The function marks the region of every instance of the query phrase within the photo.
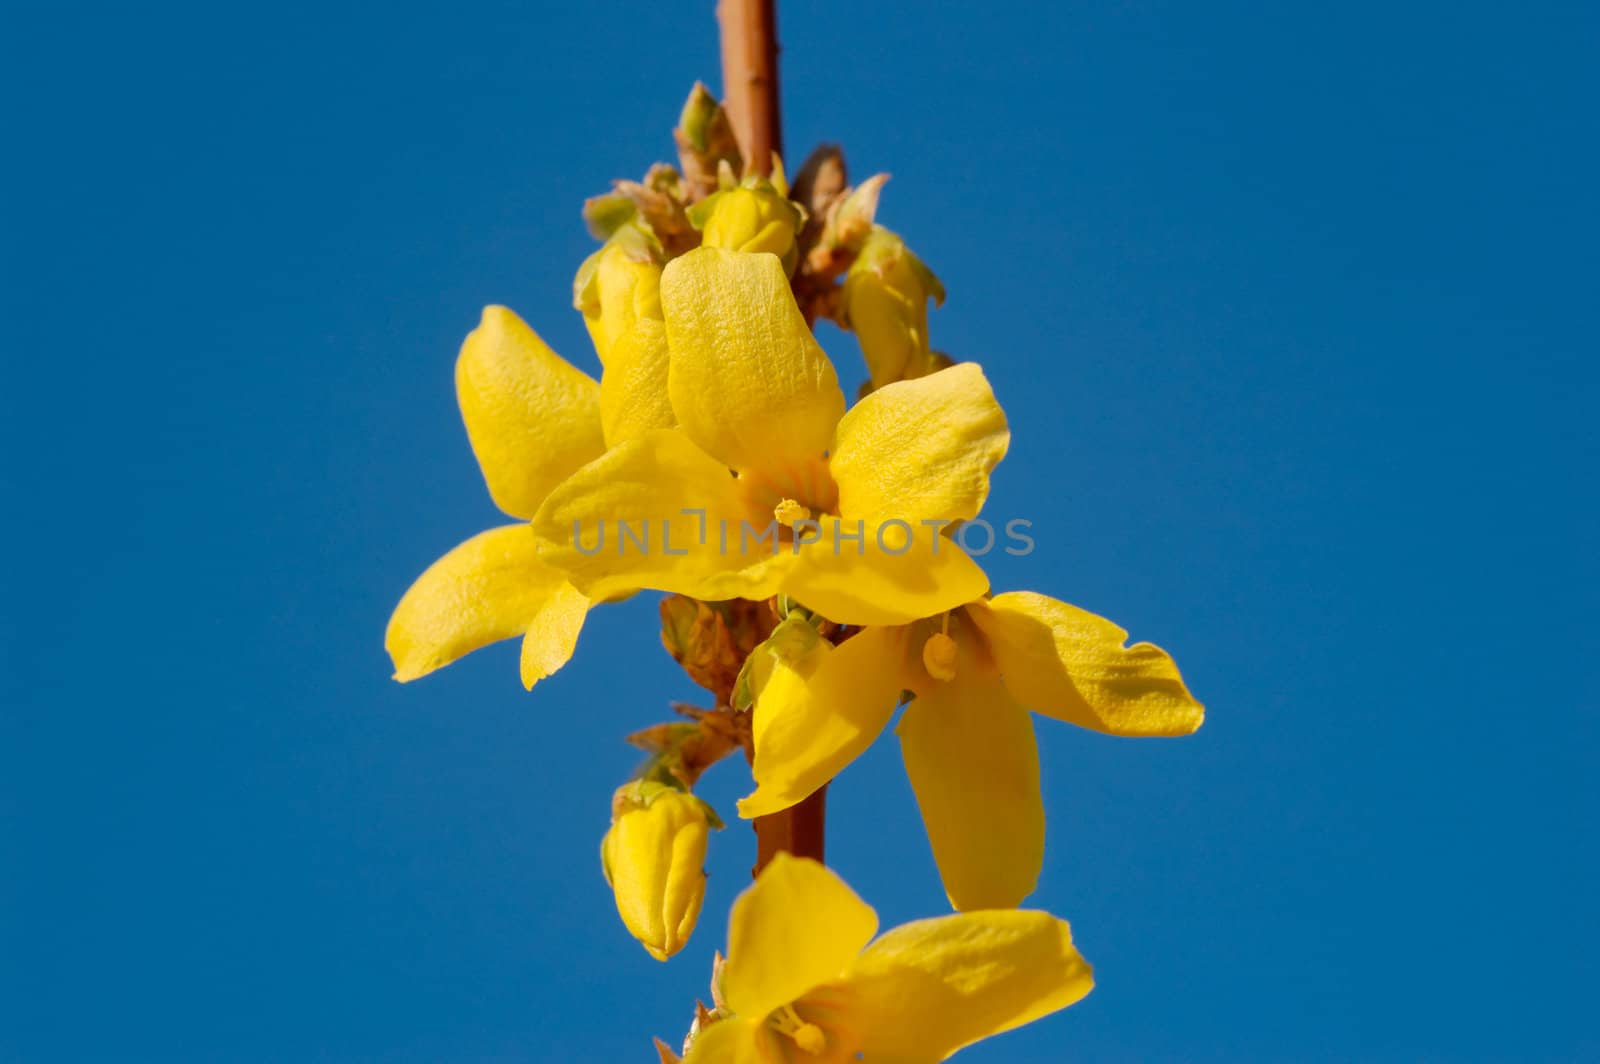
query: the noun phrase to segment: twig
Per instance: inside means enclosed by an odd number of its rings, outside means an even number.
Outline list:
[[[775,0],[718,0],[717,16],[721,29],[724,103],[750,173],[770,175],[772,153],[782,154]]]

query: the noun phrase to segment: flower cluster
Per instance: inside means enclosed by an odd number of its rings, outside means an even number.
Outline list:
[[[930,348],[927,305],[945,296],[938,279],[876,215],[883,174],[850,188],[838,149],[819,149],[789,185],[780,167],[745,166],[719,104],[697,86],[676,130],[680,158],[587,203],[585,214],[602,247],[579,268],[573,291],[603,369],[598,381],[559,357],[511,310],[491,306],[460,349],[455,385],[468,437],[493,501],[514,520],[455,547],[419,577],[395,608],[385,640],[399,681],[413,680],[491,642],[521,636],[521,676],[529,689],[570,660],[590,608],[641,591],[661,592],[662,642],[715,703],[630,737],[650,757],[615,797],[602,862],[624,924],[655,958],[667,960],[691,935],[704,893],[703,857],[717,814],[690,792],[706,767],[736,750],[749,756],[755,789],[737,805],[741,818],[775,817],[813,796],[873,742],[903,705],[896,733],[954,916],[903,926],[871,943],[876,917],[831,873],[807,859],[774,860],[733,910],[729,956],[687,1048],[690,1061],[796,1060],[775,1039],[819,1060],[938,1061],[966,1044],[1072,1003],[1093,984],[1062,922],[1018,909],[1041,871],[1046,832],[1032,713],[1119,737],[1193,733],[1204,717],[1169,656],[1092,613],[1028,590],[997,593],[958,533],[978,519],[1011,435],[983,369]],[[812,330],[824,318],[858,337],[868,377],[852,405]]]

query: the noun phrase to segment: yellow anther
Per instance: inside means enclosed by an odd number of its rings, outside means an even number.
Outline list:
[[[801,1050],[812,1055],[820,1055],[827,1047],[827,1038],[822,1029],[816,1025],[802,1020],[791,1005],[785,1005],[774,1012],[769,1021],[776,1030],[792,1039]]]
[[[926,671],[936,680],[946,682],[955,680],[958,649],[955,640],[943,632],[936,632],[929,636],[922,649],[922,658]]]
[[[790,498],[783,498],[774,509],[774,516],[780,525],[793,528],[796,523],[809,520],[812,516],[809,508]]]
[[[791,1036],[799,1048],[809,1054],[816,1055],[820,1054],[825,1050],[827,1042],[826,1037],[822,1030],[814,1024],[807,1023],[800,1026]]]

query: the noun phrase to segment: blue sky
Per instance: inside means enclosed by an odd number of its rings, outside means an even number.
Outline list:
[[[1034,520],[1039,549],[1025,560],[990,556],[995,587],[1040,589],[1104,614],[1173,652],[1210,717],[1191,740],[1123,742],[1039,722],[1050,845],[1036,904],[1071,920],[1100,986],[1075,1009],[963,1055],[961,1060],[1565,1060],[1595,1057],[1596,609],[1596,15],[1587,5],[789,4],[783,14],[785,116],[792,155],[836,139],[859,175],[892,171],[881,214],[942,275],[951,299],[932,319],[936,347],[983,362],[1016,433],[989,509]],[[645,1061],[652,1033],[679,1039],[753,852],[743,824],[715,838],[706,916],[686,953],[659,966],[625,936],[597,871],[609,793],[633,765],[620,737],[697,692],[658,648],[650,596],[595,614],[573,666],[529,696],[517,684],[514,647],[493,648],[408,688],[389,682],[381,629],[399,592],[438,553],[497,520],[472,461],[450,391],[453,355],[485,302],[509,303],[568,358],[596,369],[568,285],[589,247],[579,201],[671,154],[670,128],[690,83],[718,77],[710,5],[332,4],[11,7],[3,37],[3,479],[7,509],[0,635],[0,1061]],[[850,768],[831,794],[830,857],[889,924],[942,911],[943,897],[892,741]],[[734,762],[708,775],[704,794],[728,812],[744,781]],[[850,338],[824,330],[847,380],[863,375]]]

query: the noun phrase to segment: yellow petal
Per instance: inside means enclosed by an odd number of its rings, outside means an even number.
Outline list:
[[[970,636],[963,641],[954,681],[920,683],[917,698],[908,706],[897,729],[902,751],[946,891],[955,909],[1014,908],[1033,890],[1043,862],[1044,816],[1039,783],[1039,767],[1031,716],[1010,698],[996,676],[978,661]]]
[[[521,634],[567,581],[538,558],[534,536],[528,525],[518,524],[488,530],[457,546],[429,567],[405,593],[390,619],[384,642],[395,666],[395,679],[403,682],[416,679],[482,646]]]
[[[659,430],[615,447],[553,491],[532,522],[546,561],[567,573],[575,587],[596,599],[627,587],[681,593],[700,599],[765,598],[776,592],[780,573],[795,560],[791,552],[740,537],[743,525],[759,531],[773,522],[770,512],[759,512],[748,503],[729,470],[674,430]]]
[[[552,675],[566,664],[571,658],[591,604],[590,600],[564,579],[560,586],[544,600],[529,621],[522,644],[520,665],[522,682],[529,691],[540,680]]]
[[[512,516],[530,518],[553,486],[604,451],[599,404],[599,388],[594,380],[556,355],[522,320],[505,307],[485,307],[480,325],[465,340],[456,365],[456,385],[459,404],[473,450],[496,505]]]
[[[683,1064],[773,1064],[758,1050],[758,1039],[762,1032],[761,1019],[747,1019],[736,1017],[719,1020],[696,1035]]]
[[[664,325],[658,320],[642,317],[612,345],[600,385],[600,405],[605,441],[610,446],[644,435],[648,431],[673,426],[673,415],[667,392],[668,374],[668,351]]]
[[[763,871],[755,883],[735,901],[730,918],[728,959],[722,973],[722,993],[730,1009],[741,1017],[764,1017],[779,1006],[792,1002],[808,990],[839,976],[877,931],[877,915],[839,877],[816,861],[780,853]]]
[[[799,662],[777,661],[755,701],[753,723],[755,793],[739,802],[739,815],[749,818],[775,813],[802,800],[831,779],[868,747],[885,727],[904,687],[901,664],[905,651],[903,630],[869,627],[835,647],[819,639],[814,650]]]
[[[799,310],[779,260],[772,255],[703,247],[676,258],[666,266],[660,285],[671,356],[669,387],[672,407],[683,430],[706,451],[734,469],[761,472],[778,481],[820,459],[829,448],[845,404],[833,366],[816,341]]]
[[[597,304],[593,310],[584,312],[584,323],[600,361],[603,367],[608,357],[608,350],[609,346],[605,339],[603,326]]]
[[[851,1028],[861,1033],[863,1060],[940,1061],[963,1047],[1025,1024],[1079,1001],[1094,987],[1091,968],[1073,946],[1068,924],[1046,913],[1033,911],[989,911],[959,914],[902,925],[886,933],[861,954],[844,980]]]
[[[922,378],[889,384],[864,397],[840,422],[830,467],[839,487],[839,512],[847,518],[866,518],[870,523],[897,518],[915,524],[924,520],[970,520],[978,514],[988,494],[990,472],[1006,453],[1010,436],[1005,417],[979,365],[965,362]]]
[[[603,249],[596,266],[595,281],[599,307],[597,328],[591,328],[602,363],[608,371],[618,343],[642,319],[661,319],[659,286],[662,270],[645,249],[630,242],[613,242]]]
[[[1203,723],[1204,709],[1187,691],[1175,663],[1164,651],[1146,642],[1124,647],[1128,634],[1110,621],[1068,604],[1033,592],[1009,592],[970,606],[968,613],[988,639],[991,653],[1011,694],[1022,704],[1038,712],[1094,730],[1122,736],[1170,736],[1191,734]]]
[[[822,518],[817,533],[822,538],[801,548],[798,561],[783,579],[783,591],[822,616],[843,624],[896,625],[935,615],[981,597],[988,590],[988,579],[979,565],[947,537],[941,537],[925,526],[907,531],[898,525],[877,526],[844,519]],[[876,529],[886,532],[880,543]]]

